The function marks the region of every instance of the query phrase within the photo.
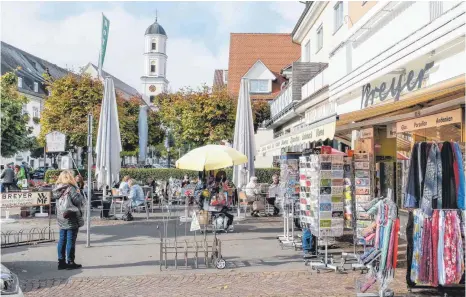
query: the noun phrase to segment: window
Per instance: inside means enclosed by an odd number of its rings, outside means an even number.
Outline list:
[[[155,100],[155,96],[150,96],[150,103],[154,103]]]
[[[343,3],[344,2],[340,1],[334,6],[334,32],[338,31],[338,30],[343,24]]]
[[[154,74],[156,71],[156,62],[154,61],[152,61],[150,67],[150,72]]]
[[[40,116],[39,112],[39,108],[37,107],[33,107],[33,117],[35,118],[39,118]]]
[[[224,70],[223,73],[223,80],[226,85],[228,81],[228,70]]]
[[[431,1],[429,2],[430,6],[430,20],[432,21],[434,20],[443,14],[443,3],[440,1]]]
[[[269,87],[269,81],[267,80],[250,80],[250,92],[253,93],[268,93],[270,92]]]
[[[18,87],[21,88],[22,88],[22,77],[18,77]]]
[[[317,39],[316,37],[317,43],[317,49],[316,53],[320,51],[321,48],[322,50],[323,44],[323,25],[321,25],[317,30]]]
[[[304,53],[304,61],[302,62],[310,62],[310,40],[305,44]]]
[[[38,82],[34,82],[34,92],[38,92]]]
[[[22,113],[23,115],[28,113],[27,110],[27,106],[28,105],[24,104],[22,106]]]
[[[151,46],[151,50],[154,51],[156,50],[156,43],[155,39],[153,40],[152,41]]]

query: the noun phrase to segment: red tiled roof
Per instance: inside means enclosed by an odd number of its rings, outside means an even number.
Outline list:
[[[238,95],[241,79],[254,64],[257,60],[261,60],[265,65],[278,79],[272,83],[272,94],[251,95],[251,99],[259,99],[270,100],[276,97],[280,91],[281,84],[287,80],[280,75],[280,71],[286,66],[299,59],[301,53],[301,49],[300,45],[292,43],[292,39],[290,34],[246,33],[231,33],[230,42],[228,81],[228,90],[234,96]]]

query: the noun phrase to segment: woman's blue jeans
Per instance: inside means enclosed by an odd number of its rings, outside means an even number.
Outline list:
[[[58,259],[61,260],[65,260],[65,258],[67,262],[74,262],[75,258],[75,251],[76,241],[79,229],[70,229],[68,230],[64,229],[60,229],[59,236],[59,240],[57,245],[58,255]]]

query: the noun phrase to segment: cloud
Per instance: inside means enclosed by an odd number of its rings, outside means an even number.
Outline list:
[[[286,24],[279,27],[279,31],[282,33],[291,33],[295,26],[305,7],[305,4],[295,1],[282,1],[278,2],[271,2],[271,9],[281,16]]]
[[[41,2],[2,2],[1,13],[1,39],[25,51],[63,67],[77,71],[89,62],[97,64],[100,39],[101,11],[84,2],[85,8],[74,14],[61,16],[55,19],[41,17],[41,11],[47,3]],[[169,36],[167,47],[167,78],[173,91],[185,86],[197,87],[203,83],[212,84],[214,69],[228,68],[229,34],[254,22],[254,13],[258,11],[257,3],[251,2],[208,2],[204,16],[192,16],[213,18],[206,21],[209,26],[215,26],[214,34],[215,48],[211,48],[204,42],[209,40],[210,36],[199,38],[191,38],[185,35],[171,37],[169,28],[165,27]],[[152,16],[145,17],[138,14],[132,14],[123,8],[123,4],[117,2],[102,9],[111,22],[109,38],[104,66],[105,70],[139,90],[140,78],[143,73],[144,30],[154,21]],[[292,21],[299,5],[288,2],[270,4],[273,10],[280,14],[285,21],[293,27],[299,15]],[[59,8],[55,9],[59,14]]]

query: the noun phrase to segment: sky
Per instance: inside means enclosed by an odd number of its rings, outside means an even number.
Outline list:
[[[27,52],[65,68],[77,71],[89,62],[97,64],[100,40],[102,13],[110,20],[110,30],[105,62],[103,69],[140,91],[140,78],[143,74],[144,33],[147,27],[153,23],[157,11],[158,23],[162,25],[168,35],[167,48],[167,78],[170,82],[171,92],[186,86],[196,88],[205,83],[211,86],[215,69],[228,69],[229,41],[230,33],[291,33],[304,8],[304,4],[297,2],[110,2],[2,2],[0,4],[0,39]]]

